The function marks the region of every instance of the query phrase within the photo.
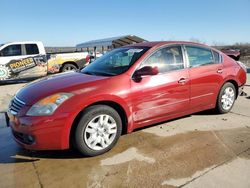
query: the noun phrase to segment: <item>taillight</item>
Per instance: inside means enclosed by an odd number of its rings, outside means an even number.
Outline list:
[[[89,55],[87,55],[86,58],[86,63],[89,64],[91,60],[91,56]]]

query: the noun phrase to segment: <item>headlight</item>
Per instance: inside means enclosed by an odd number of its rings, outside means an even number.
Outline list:
[[[41,116],[52,115],[57,108],[65,101],[69,99],[69,98],[73,96],[73,94],[69,93],[58,93],[45,98],[36,103],[30,108],[26,114],[26,115],[31,116]]]

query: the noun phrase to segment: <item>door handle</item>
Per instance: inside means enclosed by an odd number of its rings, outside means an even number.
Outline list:
[[[223,69],[219,69],[218,68],[217,73],[222,74],[223,73]]]
[[[187,78],[180,78],[178,82],[180,84],[185,84],[187,80],[185,79]]]

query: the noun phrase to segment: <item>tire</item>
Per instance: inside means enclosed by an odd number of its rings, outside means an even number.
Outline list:
[[[75,65],[67,63],[66,65],[65,63],[61,69],[61,72],[74,71],[78,70],[78,69]]]
[[[104,153],[110,150],[117,142],[121,134],[122,130],[122,122],[120,117],[118,113],[112,108],[108,106],[104,105],[93,105],[95,106],[88,107],[83,114],[75,130],[74,139],[75,148],[81,153],[85,156],[96,156]],[[106,119],[106,124],[105,122]]]
[[[230,112],[234,104],[236,97],[236,89],[235,87],[232,83],[228,82],[224,84],[221,89],[219,95],[217,99],[217,102],[216,109],[218,113],[223,114]]]

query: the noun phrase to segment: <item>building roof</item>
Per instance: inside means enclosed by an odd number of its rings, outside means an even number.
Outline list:
[[[110,46],[115,47],[120,47],[126,45],[132,44],[139,43],[147,41],[148,40],[146,40],[134,35],[127,35],[123,36],[116,37],[101,39],[97,40],[93,40],[76,45],[76,48],[85,48],[102,47]]]

